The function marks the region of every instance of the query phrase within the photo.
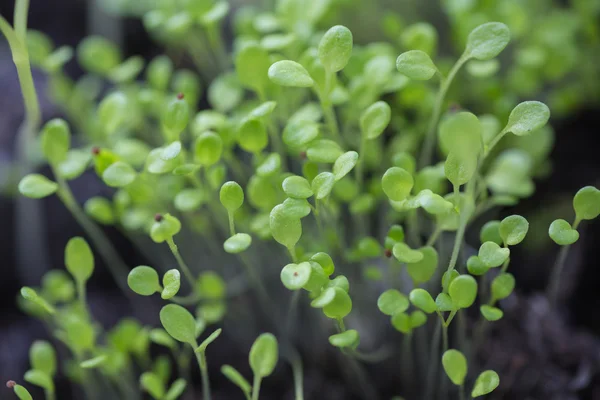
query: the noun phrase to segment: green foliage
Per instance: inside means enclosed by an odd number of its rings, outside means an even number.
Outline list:
[[[353,40],[352,34],[349,29],[340,25],[338,25],[331,28],[325,33],[318,46],[318,56],[324,68],[331,72],[337,72],[343,69],[348,63],[352,54]]]
[[[89,280],[94,270],[94,258],[91,249],[87,243],[86,240],[80,237],[76,237],[69,240],[65,249],[65,264],[67,269],[77,282],[82,284]]]
[[[18,188],[19,192],[23,195],[30,198],[38,199],[46,197],[54,193],[58,190],[58,185],[54,182],[50,180],[42,175],[38,174],[29,174],[22,179],[19,183]]]
[[[600,190],[591,186],[586,186],[577,192],[573,199],[573,206],[578,220],[589,220],[594,219],[600,215]]]
[[[429,80],[436,74],[437,68],[427,53],[420,50],[410,50],[397,57],[396,64],[397,70],[404,75],[414,80]]]
[[[562,219],[557,219],[552,222],[549,228],[549,235],[552,240],[556,243],[563,246],[572,244],[576,242],[579,238],[579,232],[572,228],[571,224],[566,221]]]
[[[488,370],[481,373],[478,377],[474,385],[471,395],[473,397],[479,397],[490,393],[496,389],[499,385],[500,381],[498,374],[494,371]]]
[[[160,312],[160,320],[162,325],[169,335],[178,341],[190,344],[191,346],[196,347],[196,323],[192,314],[181,306],[174,304],[170,304],[163,307]]]
[[[255,341],[250,349],[249,358],[249,362],[254,375],[263,378],[271,375],[278,361],[278,342],[274,335],[267,333],[262,333]]]
[[[463,385],[465,379],[467,374],[467,361],[464,355],[460,351],[453,349],[445,351],[442,357],[442,364],[447,375],[454,385]]]

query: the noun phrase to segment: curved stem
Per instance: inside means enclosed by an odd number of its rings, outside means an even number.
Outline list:
[[[567,257],[571,246],[567,245],[562,247],[560,251],[554,266],[551,273],[549,284],[547,290],[547,296],[551,305],[555,305],[558,299],[559,292],[560,288],[560,282],[561,278],[564,268]]]
[[[261,377],[257,375],[254,376],[252,391],[252,400],[257,400],[259,399],[259,395],[261,382]]]
[[[429,364],[427,375],[425,394],[425,399],[429,400],[434,398],[435,382],[438,364],[439,350],[440,336],[442,328],[443,322],[442,318],[440,318],[437,323],[436,328],[432,337],[428,362]]]
[[[465,62],[469,59],[464,53],[454,65],[449,73],[447,78],[441,80],[439,89],[434,106],[432,117],[431,117],[419,159],[419,169],[431,163],[435,143],[436,129],[441,113],[441,108],[448,90],[457,73]]]
[[[172,238],[168,238],[167,242],[171,251],[176,259],[178,264],[186,278],[191,286],[193,291],[196,282],[194,277],[186,263],[185,263],[178,250],[177,246],[174,242]]]
[[[201,374],[202,384],[203,400],[211,400],[210,380],[209,379],[207,366],[205,353],[204,351],[198,352],[194,351],[200,370]],[[194,347],[194,349],[198,347],[197,344]]]

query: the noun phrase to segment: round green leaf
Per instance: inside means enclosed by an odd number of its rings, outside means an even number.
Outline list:
[[[392,250],[394,257],[399,261],[405,263],[415,263],[420,261],[424,259],[424,254],[418,250],[413,250],[406,244],[402,242],[397,242],[394,246]]]
[[[160,312],[160,321],[165,330],[176,340],[195,346],[196,342],[196,323],[192,314],[181,306],[174,304],[170,304],[163,307]]]
[[[492,220],[485,223],[482,227],[480,231],[480,239],[481,243],[489,241],[493,242],[499,245],[503,245],[503,239],[500,234],[500,221],[496,220]]]
[[[122,92],[118,91],[109,94],[99,103],[97,112],[99,121],[105,133],[113,135],[127,120],[129,115],[128,111],[130,108],[128,97]]]
[[[271,154],[267,156],[264,160],[256,169],[256,174],[260,176],[271,176],[280,170],[281,166],[281,158],[279,154],[275,153],[271,153]]]
[[[337,72],[343,69],[348,63],[352,54],[353,40],[352,34],[348,28],[340,25],[336,25],[328,30],[324,35],[319,44],[318,49],[318,55],[321,62],[325,69],[331,72]]]
[[[309,262],[303,262],[299,264],[289,264],[284,267],[281,272],[280,277],[282,282],[286,288],[292,290],[296,290],[300,289],[305,286],[308,282],[310,278],[312,270],[311,266]]]
[[[528,231],[529,225],[528,221],[524,217],[517,215],[513,215],[503,219],[499,227],[499,233],[503,240],[506,245],[515,245],[523,241]]]
[[[480,307],[480,311],[484,318],[488,321],[493,322],[499,320],[503,317],[503,311],[495,307],[487,305],[483,305]]]
[[[391,319],[391,322],[394,328],[400,332],[406,334],[410,333],[412,330],[412,325],[411,321],[410,316],[402,312],[398,312],[393,315]]]
[[[441,282],[442,280],[442,285],[444,292],[447,292],[450,284],[453,280],[459,276],[460,276],[459,272],[455,269],[451,270],[453,271],[445,271],[442,277]]]
[[[163,160],[167,161],[171,160],[175,158],[180,154],[182,147],[181,142],[177,140],[178,141],[174,141],[167,146],[163,148],[160,156]]]
[[[249,355],[249,362],[254,375],[263,378],[271,375],[278,361],[278,343],[276,337],[270,333],[263,333],[256,339],[251,348]]]
[[[270,229],[274,239],[281,244],[289,248],[294,247],[302,235],[302,226],[300,220],[289,216],[285,211],[285,207],[282,205],[277,205],[272,210],[270,214]]]
[[[150,331],[149,336],[150,340],[154,343],[173,349],[176,349],[177,345],[171,336],[163,329],[159,328],[155,328]]]
[[[288,198],[282,203],[285,209],[285,213],[292,218],[299,218],[297,219],[303,218],[309,215],[311,211],[310,205],[306,199]]]
[[[409,306],[409,301],[407,297],[403,294],[397,290],[393,289],[389,289],[382,293],[379,297],[377,303],[378,308],[383,314],[391,316],[396,313],[401,313],[407,310]]]
[[[384,192],[389,199],[393,201],[401,201],[405,199],[409,196],[414,184],[414,181],[412,175],[402,168],[396,167],[392,167],[385,172],[382,178],[382,187]]]
[[[437,68],[427,53],[420,50],[410,50],[399,55],[396,61],[396,69],[402,74],[414,80],[428,80],[432,78],[437,71]]]
[[[329,343],[336,347],[343,348],[347,347],[354,348],[358,345],[359,341],[359,334],[355,329],[351,329],[340,333],[329,336]]]
[[[206,192],[199,189],[184,189],[177,193],[174,200],[174,204],[176,209],[180,211],[187,212],[192,211],[198,208],[206,199]]]
[[[438,254],[434,247],[429,246],[419,249],[423,256],[421,260],[416,262],[407,264],[407,271],[408,273],[416,284],[427,282],[434,274],[437,268],[438,262]]]
[[[563,246],[572,244],[576,242],[579,238],[579,231],[572,229],[571,225],[566,221],[562,219],[557,219],[550,224],[549,231],[549,235],[552,240],[556,243]]]
[[[31,367],[35,370],[41,371],[52,377],[56,374],[57,368],[56,352],[49,342],[41,340],[37,340],[31,345],[29,352],[29,356]]]
[[[245,121],[240,127],[238,133],[237,140],[240,147],[246,151],[253,153],[260,153],[268,144],[268,134],[264,123],[258,119],[250,119]]]
[[[289,196],[293,198],[304,199],[309,197],[313,195],[310,183],[303,177],[293,175],[295,176],[290,176],[285,179],[282,184],[283,191]]]
[[[161,293],[161,298],[167,300],[171,298],[177,294],[180,288],[180,272],[176,269],[171,269],[164,274],[163,279],[163,286],[164,288]]]
[[[471,275],[461,275],[453,280],[450,284],[448,292],[454,304],[459,308],[467,308],[471,306],[475,300],[477,293],[477,282]]]
[[[423,311],[417,310],[411,313],[409,317],[410,319],[410,323],[411,329],[415,329],[419,327],[424,325],[427,321],[427,316],[422,312]]]
[[[134,169],[128,164],[122,161],[117,161],[106,168],[102,175],[102,179],[108,186],[113,187],[122,187],[126,186],[134,181],[136,177],[136,173]]]
[[[474,29],[468,36],[465,55],[480,60],[488,60],[495,57],[506,47],[510,40],[510,30],[505,24],[498,22],[489,22],[481,25]]]
[[[357,164],[359,157],[358,153],[354,151],[348,151],[337,158],[334,163],[332,171],[334,175],[336,181],[338,181],[348,174],[354,167]]]
[[[492,282],[491,287],[492,297],[497,300],[503,299],[509,296],[513,292],[515,285],[515,279],[513,275],[509,273],[502,273],[494,278]]]
[[[239,184],[233,181],[228,181],[221,186],[220,193],[220,201],[222,205],[226,208],[228,212],[232,213],[241,207],[244,201],[244,194],[243,190]]]
[[[184,379],[180,378],[175,381],[172,384],[166,394],[164,398],[164,400],[178,400],[185,390],[187,385],[187,383]]]
[[[165,392],[165,387],[163,381],[155,374],[151,372],[144,372],[140,377],[140,386],[147,392],[155,399],[163,399]]]
[[[331,276],[335,270],[334,263],[332,259],[328,254],[323,252],[315,253],[310,259],[310,260],[319,264],[322,268],[326,276]]]
[[[54,392],[54,384],[51,377],[43,371],[35,370],[28,370],[24,376],[24,380],[32,384],[40,387],[48,391]]]
[[[91,249],[83,237],[75,237],[70,239],[65,248],[65,264],[67,269],[77,282],[83,283],[87,281],[91,276],[94,270],[94,258]]]
[[[157,243],[161,243],[172,238],[175,235],[181,230],[181,224],[179,220],[175,217],[169,214],[165,214],[163,215],[157,215],[153,224],[150,231],[150,235],[153,241]]]
[[[300,149],[308,144],[315,139],[316,139],[319,134],[319,127],[317,123],[312,122],[301,119],[293,120],[287,123],[282,134],[282,139],[284,143],[292,149]]]
[[[314,177],[311,184],[311,188],[317,200],[320,200],[328,196],[331,192],[336,181],[334,173],[329,172],[323,172]]]
[[[368,139],[371,140],[376,138],[381,135],[389,124],[391,119],[391,108],[385,101],[377,101],[366,109],[362,114],[360,118],[360,125],[362,134]]]
[[[56,165],[65,160],[70,146],[70,130],[68,124],[62,119],[53,119],[46,123],[41,133],[41,142],[42,152],[51,165]]]
[[[475,383],[472,391],[470,396],[475,397],[483,396],[492,392],[499,386],[500,380],[498,375],[495,371],[491,370],[486,370],[479,375]]]
[[[54,193],[58,190],[58,185],[44,176],[39,174],[29,174],[24,177],[19,183],[18,188],[19,192],[23,195],[30,198],[38,199],[46,197]]]
[[[339,287],[334,287],[335,295],[333,300],[323,307],[323,311],[326,316],[333,319],[339,319],[343,318],[349,314],[352,308],[352,302],[350,297],[346,291]]]
[[[300,64],[296,62],[288,60],[275,62],[268,70],[268,76],[271,81],[282,86],[297,87],[310,87],[314,85],[314,82],[307,70]]]
[[[252,240],[251,236],[245,233],[237,233],[226,240],[223,245],[224,249],[227,253],[233,254],[237,254],[242,252],[246,250],[251,244]]]
[[[463,384],[467,374],[467,361],[465,356],[459,351],[454,349],[450,349],[445,352],[442,357],[442,362],[444,370],[449,378],[455,385],[459,386]]]
[[[194,148],[195,150],[195,159],[200,165],[208,167],[218,162],[221,158],[223,143],[221,137],[213,132],[207,131],[197,137]]]
[[[436,298],[436,300],[435,300],[438,311],[443,312],[451,311],[455,310],[455,306],[452,301],[452,300],[448,294],[444,293],[440,293]]]
[[[462,156],[454,152],[450,152],[444,165],[444,173],[448,180],[455,186],[460,186],[470,181],[477,169],[477,158],[471,155],[467,156]]]
[[[163,291],[159,283],[159,278],[158,274],[154,268],[147,266],[137,266],[129,272],[127,282],[129,287],[136,293],[143,296],[149,296],[157,292]]]
[[[600,215],[600,190],[592,186],[586,186],[579,190],[574,197],[573,202],[573,206],[578,220],[590,220],[594,219]]]
[[[268,83],[267,71],[269,71],[269,78],[270,76],[270,60],[268,52],[257,44],[251,44],[253,45],[246,46],[239,51],[235,60],[235,65],[237,77],[243,85],[257,91],[263,91]]]
[[[511,112],[509,116],[508,122],[503,131],[512,133],[518,136],[524,136],[545,126],[550,117],[550,110],[545,104],[537,101],[526,101],[517,105]]]
[[[507,248],[502,248],[497,244],[489,241],[484,243],[480,246],[478,256],[482,263],[491,268],[501,266],[508,258],[510,254],[510,250]]]
[[[481,261],[481,260],[478,256],[472,255],[467,261],[467,268],[470,274],[477,276],[479,276],[483,275],[488,272],[490,267],[489,267]]]
[[[66,159],[58,165],[57,170],[58,174],[64,178],[68,180],[74,179],[80,176],[85,170],[89,164],[91,158],[91,154],[87,151],[77,150],[72,150],[67,153]]]
[[[99,197],[92,197],[85,202],[84,207],[85,212],[95,220],[100,223],[108,225],[115,223],[115,217],[111,202],[105,198]]]
[[[437,306],[435,302],[429,293],[425,290],[420,288],[416,288],[411,291],[409,295],[409,299],[414,306],[420,309],[429,314],[433,313],[437,310]]]
[[[189,105],[182,95],[178,95],[177,97],[169,102],[164,109],[161,116],[161,126],[163,131],[166,136],[168,142],[178,140],[179,136],[185,129],[189,121]]]
[[[106,39],[99,36],[89,36],[80,42],[77,48],[77,54],[78,60],[84,69],[90,72],[102,75],[106,74],[121,63],[122,58],[118,48],[115,44]]]
[[[318,163],[332,163],[336,161],[343,153],[343,151],[340,147],[338,143],[332,140],[326,139],[319,139],[311,142],[306,154],[309,160]]]

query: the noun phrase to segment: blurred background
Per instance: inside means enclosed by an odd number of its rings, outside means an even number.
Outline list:
[[[547,237],[547,228],[554,217],[571,217],[570,201],[574,193],[584,185],[600,186],[600,161],[597,138],[600,131],[600,107],[598,86],[600,81],[599,50],[597,46],[577,50],[591,53],[575,61],[586,65],[538,88],[536,100],[548,101],[543,97],[560,82],[572,83],[567,89],[579,95],[564,98],[549,107],[553,110],[554,146],[550,154],[552,165],[547,174],[536,181],[536,192],[514,209],[493,211],[492,217],[517,213],[527,217],[532,225],[525,245],[516,249],[512,263],[517,282],[516,294],[505,306],[507,317],[492,330],[484,359],[486,364],[507,372],[497,399],[600,399],[600,299],[597,289],[600,285],[599,251],[600,221],[583,224],[580,239],[570,252],[564,280],[560,315],[550,312],[538,293],[544,289],[558,249]],[[64,247],[69,238],[84,233],[55,196],[39,201],[26,218],[17,218],[15,186],[16,135],[24,116],[19,85],[7,42],[2,38],[0,48],[0,380],[19,379],[28,368],[28,350],[32,341],[49,336],[43,324],[19,311],[16,300],[18,291],[24,285],[36,285],[49,268],[62,268]],[[75,47],[85,35],[100,34],[118,43],[125,56],[140,55],[148,61],[165,50],[154,42],[133,10],[121,10],[117,1],[53,0],[31,0],[29,27],[47,33],[56,44]],[[450,22],[438,1],[355,1],[341,1],[339,9],[329,19],[334,23],[342,23],[352,29],[356,44],[389,39],[393,32],[384,16],[393,12],[408,22],[425,21],[434,25],[439,33],[439,53],[453,54]],[[89,296],[92,312],[103,325],[110,328],[123,316],[134,315],[144,323],[157,324],[158,302],[149,301],[136,308],[117,289],[99,260],[99,265],[90,283]],[[330,349],[317,353],[308,345],[304,350],[307,399],[359,399],[354,389],[346,385],[344,375],[336,366],[340,362]],[[215,399],[236,399],[240,395],[217,372],[221,364],[246,365],[247,350],[225,331],[224,338],[216,342],[210,354]],[[112,192],[90,171],[73,182],[73,190],[80,204],[92,196],[109,196]],[[147,259],[117,228],[104,228],[128,265],[149,264]],[[291,372],[281,367],[275,378],[265,382],[263,398],[268,399],[292,399]],[[588,7],[597,18],[600,1],[531,1],[537,4],[552,3],[556,20],[569,24],[569,14],[579,7]],[[389,364],[377,367],[366,367],[384,399],[396,394]],[[33,71],[41,103],[44,121],[64,114],[46,96],[47,80],[41,71]],[[60,399],[77,398],[64,377],[58,381]],[[0,0],[0,13],[11,21],[14,0]],[[67,72],[74,80],[84,74],[75,61],[66,66]],[[224,38],[232,38],[230,19],[224,23]],[[0,388],[0,399],[12,398],[12,392]],[[458,1],[444,3],[495,3],[481,0]],[[231,1],[233,11],[248,1]],[[40,164],[38,172],[49,175],[49,169]],[[204,95],[199,108],[208,106]],[[558,51],[557,57],[569,57],[566,47],[564,56]],[[165,263],[174,262],[162,254]],[[530,31],[536,27],[524,22]],[[185,57],[181,64],[191,64]],[[215,264],[221,260],[204,260]]]

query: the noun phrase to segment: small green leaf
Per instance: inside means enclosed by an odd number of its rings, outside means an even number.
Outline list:
[[[256,339],[251,348],[249,355],[249,362],[254,375],[263,378],[271,375],[278,361],[278,343],[276,337],[270,333],[263,333]]]
[[[507,248],[501,248],[498,244],[489,241],[484,243],[480,246],[478,255],[480,260],[487,266],[491,268],[501,266],[508,258],[510,254],[510,250]]]
[[[311,161],[318,163],[334,163],[343,153],[343,151],[338,143],[332,140],[326,139],[319,139],[311,142],[308,148],[307,153],[307,158]]]
[[[442,287],[445,292],[447,292],[450,284],[451,284],[453,280],[460,276],[459,272],[455,269],[451,270],[453,271],[446,271],[443,273],[441,281],[442,281]]]
[[[40,387],[47,391],[54,392],[54,384],[51,377],[43,371],[35,370],[28,370],[24,376],[24,380],[32,384]]]
[[[414,80],[428,80],[432,78],[437,71],[437,68],[427,53],[420,50],[410,50],[399,55],[396,61],[396,69],[402,74]]]
[[[354,151],[348,151],[337,158],[334,163],[332,171],[335,177],[335,180],[338,181],[348,174],[355,166],[357,163],[359,158],[359,154]]]
[[[272,176],[280,170],[281,166],[281,158],[279,154],[275,153],[270,153],[264,160],[256,169],[257,175],[262,176]]]
[[[424,325],[427,321],[427,317],[426,314],[419,310],[416,310],[411,313],[409,317],[411,329],[415,329],[419,327]]]
[[[112,135],[116,133],[119,128],[121,128],[126,121],[129,115],[128,110],[130,109],[128,97],[123,92],[117,91],[106,96],[99,104],[97,113],[100,124],[106,134]]]
[[[171,385],[164,398],[164,400],[176,400],[182,395],[185,390],[187,386],[187,381],[186,383],[185,379],[180,378],[173,382]]]
[[[552,240],[556,243],[563,246],[572,244],[576,242],[579,238],[579,231],[572,229],[571,225],[566,221],[562,219],[557,219],[550,224],[549,231],[549,235]]]
[[[480,311],[484,318],[488,321],[493,322],[499,320],[503,317],[503,311],[495,307],[487,305],[483,305],[480,307]]]
[[[177,294],[180,288],[180,272],[176,269],[171,269],[164,274],[163,279],[163,286],[164,288],[161,293],[161,299],[167,300],[171,298]]]
[[[265,124],[260,119],[248,119],[243,122],[238,131],[237,136],[237,141],[241,148],[248,152],[259,154],[268,144],[268,140],[269,140]]]
[[[243,190],[239,184],[233,181],[228,181],[221,186],[220,193],[220,201],[222,205],[226,208],[228,212],[232,213],[241,207],[244,201],[244,194]]]
[[[178,141],[174,141],[170,144],[163,148],[160,156],[162,160],[168,161],[173,159],[177,157],[181,152],[182,147],[181,142],[177,140]]]
[[[113,224],[115,221],[115,217],[111,202],[105,198],[99,197],[92,197],[85,202],[84,207],[85,212],[95,220],[100,223],[107,225]]]
[[[327,70],[331,72],[337,72],[343,69],[348,63],[352,54],[353,40],[351,31],[347,28],[340,25],[336,25],[328,30],[324,35],[319,44],[318,49],[318,55],[322,65]]]
[[[201,165],[207,167],[216,164],[221,158],[223,147],[223,142],[220,136],[213,132],[207,131],[198,136],[194,145],[194,153],[196,162]]]
[[[94,258],[91,249],[85,240],[80,237],[75,237],[70,239],[65,248],[65,264],[68,271],[73,276],[75,280],[81,283],[85,283],[91,276],[94,270]]]
[[[201,353],[205,352],[207,347],[221,335],[222,329],[220,328],[216,330],[203,341],[202,342],[194,352]]]
[[[143,296],[149,296],[157,292],[163,291],[159,283],[159,278],[158,274],[154,268],[147,266],[138,266],[132,269],[128,275],[128,286],[136,293]]]
[[[236,369],[229,365],[223,365],[221,368],[221,373],[228,379],[237,386],[245,393],[248,394],[251,392],[252,388],[250,384]]]
[[[518,244],[523,241],[527,233],[529,228],[529,224],[527,220],[523,217],[518,215],[513,215],[503,219],[499,227],[499,232],[502,239],[506,245],[514,245]]]
[[[102,366],[107,360],[107,355],[104,354],[99,356],[86,360],[80,363],[80,367],[84,369],[93,369]]]
[[[412,326],[410,316],[402,312],[398,312],[393,315],[391,319],[392,326],[397,330],[402,333],[407,334],[412,331]]]
[[[286,195],[293,198],[304,199],[309,197],[313,195],[310,183],[303,177],[294,175],[295,176],[290,176],[285,179],[282,184],[282,188]]]
[[[459,308],[468,308],[473,304],[477,295],[477,282],[471,275],[462,275],[452,280],[450,284],[448,292],[454,304]]]
[[[226,240],[223,245],[224,249],[227,253],[233,254],[237,254],[242,252],[246,250],[251,244],[252,240],[251,236],[245,233],[237,233]]]
[[[152,342],[172,349],[175,349],[177,346],[176,342],[173,339],[165,330],[160,328],[150,330],[149,337]]]
[[[29,287],[22,287],[20,291],[21,296],[26,300],[30,301],[35,304],[39,306],[43,309],[50,314],[54,314],[56,311],[54,307],[43,298],[39,296],[35,290]]]
[[[89,164],[92,156],[88,151],[76,150],[76,149],[68,152],[65,160],[58,165],[57,170],[58,174],[62,177],[67,180],[71,180],[76,178],[80,176],[85,171]]]
[[[357,347],[360,339],[359,334],[356,330],[352,329],[340,333],[329,336],[329,340],[330,344],[336,347],[340,348],[344,348],[348,347],[353,348]]]
[[[385,172],[382,178],[382,187],[384,192],[389,199],[393,201],[401,201],[405,199],[409,196],[414,184],[414,181],[412,175],[402,168],[396,167],[392,167]]]
[[[500,221],[496,220],[492,220],[485,223],[482,227],[480,231],[480,239],[481,243],[488,241],[494,242],[499,245],[503,245],[503,240],[500,234]]]
[[[311,266],[309,262],[303,262],[299,264],[289,264],[284,267],[281,272],[280,277],[283,284],[286,288],[292,290],[296,290],[300,289],[305,286],[308,282],[311,276],[312,270]]]
[[[437,309],[436,303],[431,296],[426,290],[420,288],[416,288],[411,291],[409,295],[409,299],[414,306],[420,309],[429,314],[434,313]]]
[[[168,143],[179,139],[179,135],[184,131],[189,121],[189,105],[183,96],[178,95],[175,99],[171,100],[162,111],[161,120],[161,126]]]
[[[586,186],[579,190],[574,197],[573,202],[573,206],[578,220],[590,220],[594,219],[600,215],[600,190],[592,186]]]
[[[200,274],[197,283],[196,290],[202,298],[207,299],[220,299],[224,297],[226,290],[226,285],[224,280],[216,272],[212,271],[208,271]]]
[[[52,119],[44,125],[41,135],[41,142],[42,152],[51,165],[57,165],[65,160],[70,146],[70,130],[68,124],[62,119]]]
[[[191,163],[187,163],[177,167],[172,171],[174,175],[181,176],[188,175],[194,173],[199,170],[201,166],[196,164]]]
[[[334,273],[335,269],[334,263],[332,259],[328,254],[323,252],[319,252],[314,254],[310,259],[310,261],[313,261],[319,264],[322,268],[326,276],[330,276]]]
[[[52,377],[56,374],[57,368],[56,352],[49,342],[41,340],[37,340],[31,345],[29,352],[29,357],[32,368],[35,370],[41,371]]]
[[[196,321],[191,313],[181,306],[174,304],[170,304],[163,307],[160,312],[160,321],[165,330],[176,340],[195,346],[196,342]]]
[[[481,260],[478,256],[472,255],[467,261],[467,266],[469,273],[476,276],[480,276],[483,275],[488,272],[490,267],[489,267],[481,261]]]
[[[471,155],[467,156],[462,156],[454,152],[450,152],[447,157],[444,167],[444,173],[448,180],[455,186],[460,186],[469,182],[475,173],[477,168],[477,158]]]
[[[337,319],[343,318],[349,314],[352,308],[352,302],[350,297],[347,292],[343,289],[339,287],[332,287],[334,295],[332,300],[323,306],[323,312],[328,318]]]
[[[360,125],[362,134],[369,140],[373,140],[381,135],[389,124],[391,120],[391,108],[385,101],[377,101],[366,109],[362,114],[360,118]]]
[[[13,388],[14,392],[20,400],[33,400],[32,396],[31,395],[26,388],[20,385],[15,385]]]
[[[465,356],[459,351],[454,349],[450,349],[445,352],[442,357],[442,362],[444,370],[451,381],[455,385],[459,386],[463,385],[465,379],[467,374],[467,361]]]
[[[550,110],[545,104],[537,101],[526,101],[517,105],[511,112],[507,124],[503,130],[505,132],[511,132],[518,136],[524,136],[545,126],[550,117]]]
[[[297,87],[313,87],[314,82],[307,70],[300,64],[296,62],[288,60],[275,62],[268,70],[268,76],[271,81],[282,86]]]
[[[483,396],[492,392],[499,386],[500,380],[498,375],[495,371],[491,370],[486,370],[479,375],[475,383],[470,396],[475,397]]]
[[[513,292],[515,285],[515,279],[513,275],[509,273],[502,273],[494,278],[491,285],[491,289],[492,297],[496,300],[500,300],[505,298],[509,296]]]
[[[455,310],[455,306],[452,301],[452,300],[448,294],[444,293],[440,293],[436,298],[436,300],[435,300],[438,311],[443,312],[451,311]]]
[[[424,247],[418,250],[422,253],[423,257],[421,260],[416,262],[407,264],[407,272],[416,284],[423,283],[429,281],[435,273],[438,263],[438,254],[434,247],[428,246],[429,247]]]
[[[19,183],[18,188],[19,192],[26,197],[37,199],[43,198],[48,196],[54,193],[58,190],[58,185],[44,176],[39,174],[29,174],[24,177]]]
[[[181,224],[179,220],[175,217],[169,214],[160,215],[160,214],[155,217],[155,221],[152,226],[150,231],[150,235],[153,241],[157,243],[161,243],[172,238],[175,235],[181,230]]]
[[[108,186],[113,187],[123,187],[128,185],[134,181],[136,177],[136,173],[134,169],[128,164],[122,161],[117,161],[106,168],[102,175],[102,179]]]
[[[140,377],[140,384],[143,389],[147,392],[156,400],[162,400],[165,394],[165,386],[162,380],[158,376],[151,372],[144,372]]]
[[[331,192],[336,181],[334,173],[329,172],[323,172],[314,177],[311,183],[311,188],[317,200],[320,200],[328,196]]]
[[[410,304],[408,298],[403,294],[397,290],[393,289],[389,289],[382,293],[379,297],[377,303],[378,308],[383,314],[391,316],[396,313],[401,313],[407,310]]]
[[[306,121],[302,119],[297,120],[293,120],[287,123],[282,134],[282,139],[285,144],[292,149],[301,149],[319,136],[319,127],[317,123]]]
[[[297,219],[303,218],[309,215],[311,211],[310,205],[306,199],[288,198],[282,203],[285,209],[286,214],[287,214],[292,218],[299,218]]]
[[[394,246],[392,250],[394,257],[399,261],[405,263],[415,263],[420,261],[425,257],[420,251],[411,249],[408,245],[402,242],[397,242]]]
[[[468,36],[465,55],[480,60],[488,60],[495,57],[506,47],[510,40],[510,30],[505,24],[498,22],[489,22],[481,25],[474,29]]]

